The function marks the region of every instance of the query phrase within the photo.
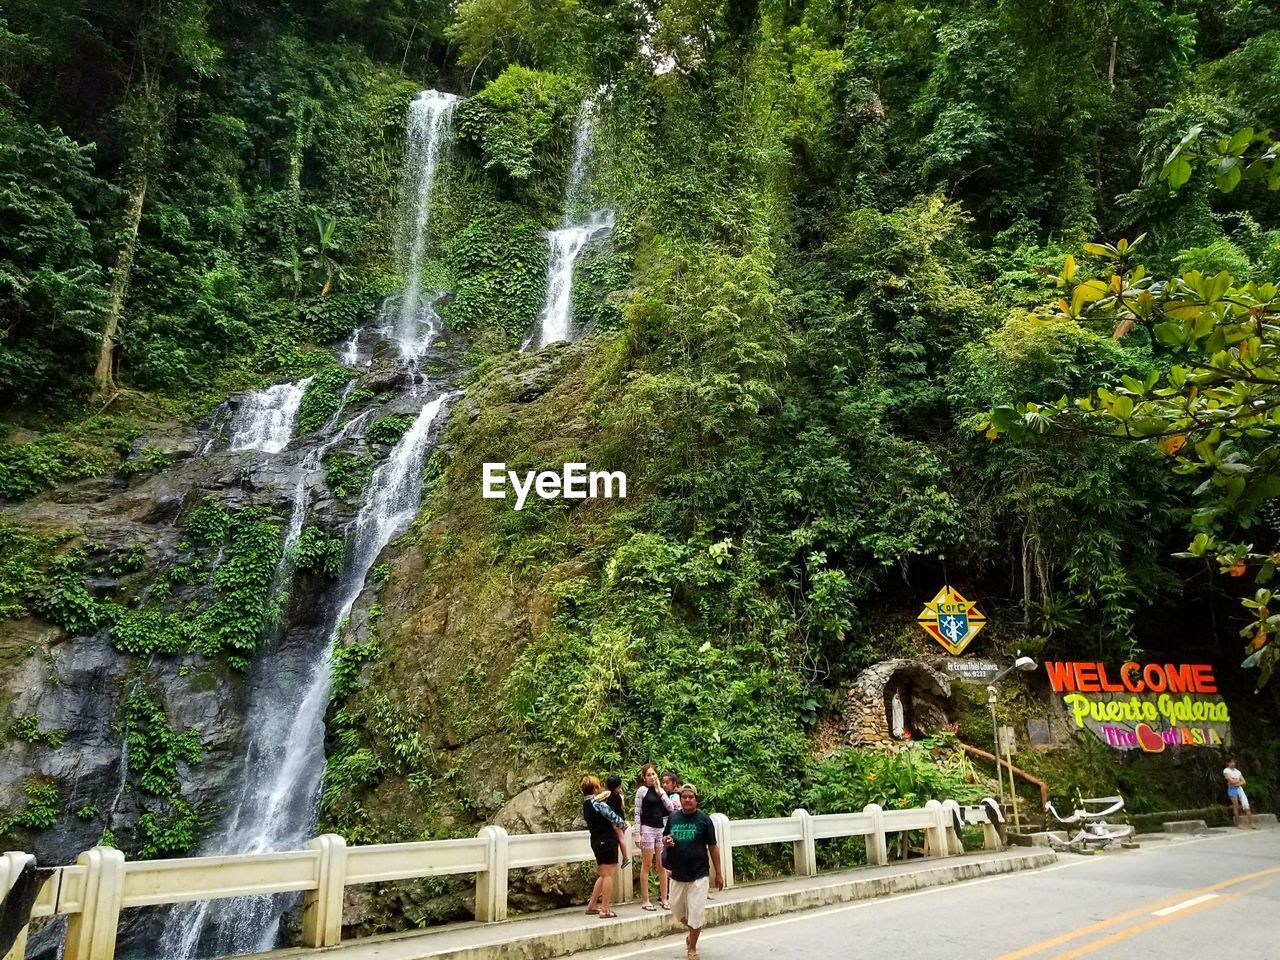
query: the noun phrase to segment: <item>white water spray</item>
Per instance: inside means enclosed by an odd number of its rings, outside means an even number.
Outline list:
[[[230,451],[259,450],[268,453],[277,453],[284,449],[290,441],[305,390],[312,378],[308,377],[295,383],[281,383],[246,396],[232,418],[231,432]]]
[[[614,226],[614,212],[606,209],[582,214],[589,204],[589,180],[595,129],[598,118],[597,98],[593,96],[584,100],[574,121],[574,143],[569,175],[566,185],[562,227],[548,232],[549,253],[546,296],[534,331],[522,345],[522,349],[539,348],[554,342],[574,339],[572,293],[575,266],[579,256],[588,244],[607,235]]]
[[[432,198],[440,161],[452,141],[452,114],[460,98],[431,89],[419,93],[410,106],[407,136],[403,196],[397,232],[397,255],[405,286],[400,298],[394,333],[403,357],[419,357],[424,349],[422,331],[422,270],[428,236]]]

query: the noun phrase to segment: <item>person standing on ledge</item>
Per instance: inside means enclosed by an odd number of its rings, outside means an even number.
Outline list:
[[[1247,817],[1250,829],[1259,829],[1255,822],[1248,798],[1244,790],[1245,779],[1236,766],[1236,761],[1234,757],[1227,757],[1223,773],[1227,786],[1227,792],[1233,806],[1233,822],[1237,828],[1243,829],[1240,823],[1240,814],[1242,809]]]
[[[709,816],[698,810],[698,791],[692,784],[684,783],[680,789],[681,809],[670,813],[662,841],[667,849],[671,880],[670,905],[673,915],[690,930],[686,937],[688,960],[698,960],[697,942],[705,922],[706,903],[708,898],[710,869],[714,866],[714,878],[717,889],[724,889],[724,880],[714,826]]]

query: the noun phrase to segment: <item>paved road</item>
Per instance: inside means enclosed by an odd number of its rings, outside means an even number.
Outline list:
[[[1280,960],[1280,828],[1258,831],[1221,831],[1207,838],[1145,842],[1139,850],[1089,857],[1063,855],[1057,865],[1040,871],[1003,876],[706,931],[698,948],[703,960],[790,960],[794,958],[883,958],[901,960],[1072,960],[1076,957],[1167,960]],[[685,957],[682,937],[577,955],[582,960],[660,960]]]

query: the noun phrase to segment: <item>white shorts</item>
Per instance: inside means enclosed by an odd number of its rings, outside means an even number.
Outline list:
[[[709,892],[709,876],[691,882],[671,881],[669,905],[673,916],[692,929],[699,930],[704,926],[706,905]]]

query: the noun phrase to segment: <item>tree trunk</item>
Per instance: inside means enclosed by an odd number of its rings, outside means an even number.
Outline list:
[[[95,373],[95,394],[100,397],[108,395],[115,387],[114,368],[114,352],[118,327],[127,291],[148,184],[148,178],[144,173],[131,197],[124,242],[118,254],[109,295],[108,314],[104,325],[101,345]]]

